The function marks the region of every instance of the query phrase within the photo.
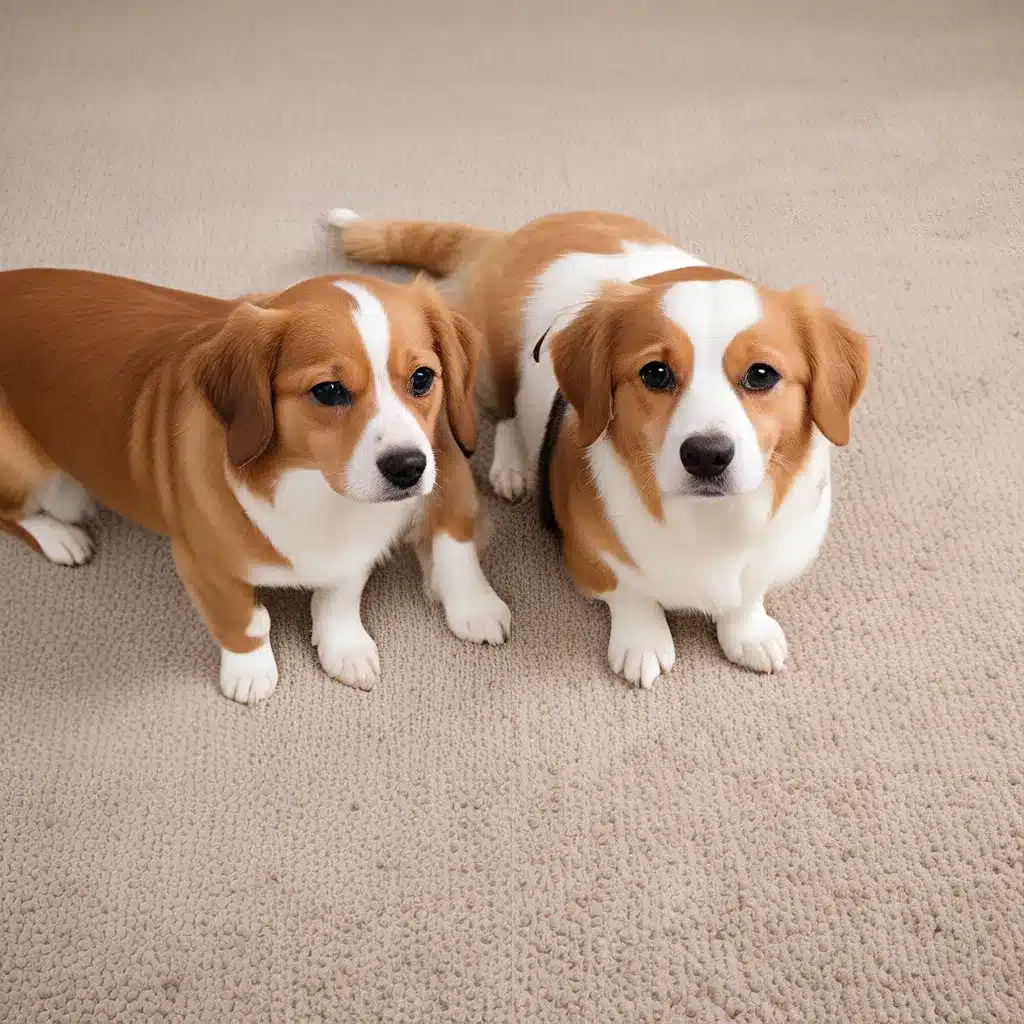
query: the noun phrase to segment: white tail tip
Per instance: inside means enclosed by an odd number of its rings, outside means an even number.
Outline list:
[[[342,227],[355,220],[359,219],[359,215],[351,209],[343,208],[335,208],[330,210],[327,216],[327,220],[329,224],[337,227]]]

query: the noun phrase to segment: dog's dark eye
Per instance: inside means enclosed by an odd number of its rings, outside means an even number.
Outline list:
[[[653,391],[664,391],[671,390],[675,385],[675,377],[670,367],[661,361],[652,361],[642,367],[639,374],[644,386]]]
[[[741,381],[741,386],[747,391],[761,392],[770,390],[777,384],[781,377],[777,370],[767,364],[761,363],[755,363],[747,370]]]
[[[426,395],[431,389],[435,376],[435,371],[428,367],[420,367],[414,371],[409,380],[409,389],[412,395],[419,397]]]
[[[338,381],[326,381],[317,384],[310,389],[310,393],[314,400],[321,405],[331,407],[346,406],[352,403],[352,394]]]

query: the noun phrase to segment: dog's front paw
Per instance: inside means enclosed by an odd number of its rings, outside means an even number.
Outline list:
[[[510,637],[511,612],[505,603],[491,588],[487,588],[449,600],[444,605],[445,618],[450,629],[459,639],[479,644],[501,645]]]
[[[446,534],[440,533],[433,538],[431,562],[425,564],[428,574],[428,592],[440,599],[449,628],[460,639],[479,644],[502,645],[510,636],[511,614],[507,605],[494,591],[481,569],[476,548],[472,541],[459,541]]]
[[[44,556],[56,564],[67,566],[81,566],[90,561],[95,551],[95,545],[89,534],[81,527],[61,520],[44,513],[37,513],[22,520],[18,523],[33,539]]]
[[[525,495],[527,488],[527,472],[515,421],[510,419],[498,423],[495,434],[494,453],[489,473],[489,478],[492,488],[498,496],[509,502],[516,502]]]
[[[730,661],[751,670],[764,673],[776,673],[783,670],[788,653],[787,641],[782,627],[760,607],[754,611],[743,616],[725,616],[717,622],[717,634],[722,650]]]
[[[608,649],[608,660],[611,671],[643,689],[650,689],[661,674],[671,672],[676,658],[673,639],[663,612],[656,606],[646,610],[639,607],[627,611],[620,606],[613,609],[611,632]]]
[[[269,640],[264,640],[259,647],[249,653],[238,653],[221,648],[220,689],[224,696],[241,704],[251,705],[266,699],[272,695],[278,682],[278,669]]]
[[[329,676],[349,686],[365,691],[371,690],[380,675],[380,663],[377,645],[359,622],[334,625],[320,625],[316,632],[315,637],[320,663]]]

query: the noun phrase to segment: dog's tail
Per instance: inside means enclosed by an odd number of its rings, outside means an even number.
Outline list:
[[[453,274],[462,264],[475,255],[483,244],[499,236],[501,232],[455,223],[406,220],[376,220],[362,219],[351,210],[335,209],[328,214],[328,222],[341,230],[344,255],[353,260],[370,264],[398,264],[424,270],[441,277]]]

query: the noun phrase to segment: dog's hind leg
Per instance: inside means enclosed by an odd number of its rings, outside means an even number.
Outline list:
[[[80,487],[64,475],[38,447],[0,397],[0,528],[17,537],[56,564],[75,566],[89,561],[94,551],[94,544],[88,533],[75,523],[87,515],[91,502]]]

